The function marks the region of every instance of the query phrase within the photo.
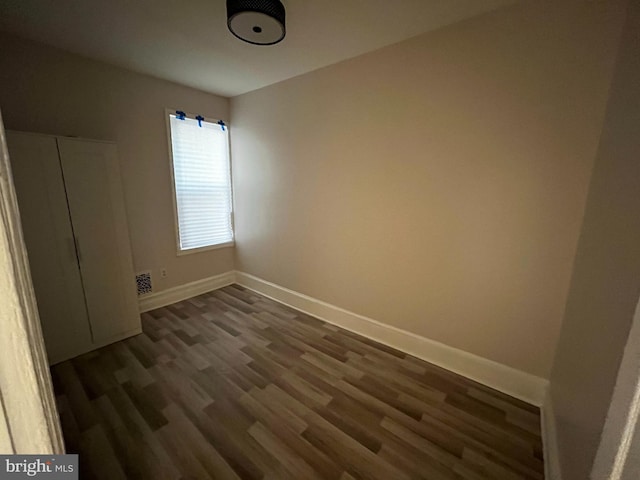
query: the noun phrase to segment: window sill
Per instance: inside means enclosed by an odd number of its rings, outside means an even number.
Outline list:
[[[231,248],[235,246],[235,241],[227,242],[226,243],[196,248],[183,250],[177,249],[177,256],[183,256],[207,251],[220,249],[225,248]]]

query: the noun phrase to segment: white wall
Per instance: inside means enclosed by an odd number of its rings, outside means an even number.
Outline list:
[[[233,248],[228,248],[177,257],[176,251],[167,136],[164,115],[166,106],[229,121],[229,100],[224,98],[65,53],[59,50],[6,35],[0,34],[0,106],[8,129],[117,141],[122,174],[135,271],[151,269],[155,276],[154,290],[161,290],[204,278],[233,269]],[[168,272],[166,280],[159,277],[159,270],[165,266]]]
[[[574,256],[622,23],[624,0],[603,2],[551,1],[528,2],[483,16],[232,99],[232,142],[237,236],[236,265],[237,269],[359,314],[548,379],[562,318]]]
[[[613,82],[587,202],[560,339],[551,378],[551,391],[563,476],[563,480],[583,480],[587,477],[597,448],[640,292],[640,3],[635,0],[629,2],[629,14]]]

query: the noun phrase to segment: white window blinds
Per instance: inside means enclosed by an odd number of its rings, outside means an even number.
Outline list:
[[[227,128],[223,130],[219,124],[187,118],[181,119],[170,113],[170,126],[179,244],[180,251],[233,243],[230,165]]]

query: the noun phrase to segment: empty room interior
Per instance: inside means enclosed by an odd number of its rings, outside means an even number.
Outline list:
[[[640,400],[640,313],[640,3],[636,0],[546,0],[250,1],[0,0],[0,108],[3,130],[2,239],[9,238],[6,262],[23,291],[23,330],[8,320],[10,302],[3,297],[0,358],[0,454],[77,454],[79,479],[471,479],[626,480],[640,476],[640,433],[635,436]],[[33,377],[39,388],[20,390]]]

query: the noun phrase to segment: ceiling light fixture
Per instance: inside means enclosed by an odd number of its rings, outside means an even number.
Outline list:
[[[279,0],[227,0],[227,25],[233,35],[246,42],[258,45],[272,45],[278,43],[284,38],[286,33],[285,24],[285,8]]]

